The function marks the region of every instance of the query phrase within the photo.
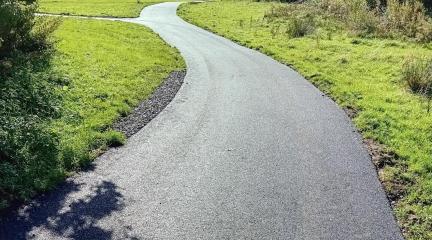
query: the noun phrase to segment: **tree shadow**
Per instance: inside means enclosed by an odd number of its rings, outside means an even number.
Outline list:
[[[82,185],[70,180],[64,184],[57,190],[45,196],[41,196],[29,205],[12,212],[3,218],[0,222],[0,239],[6,239],[10,240],[17,239],[27,239],[42,236],[35,236],[32,230],[38,229],[42,229],[57,237],[65,237],[75,239],[111,239],[113,232],[110,230],[104,229],[97,225],[98,221],[116,211],[119,211],[124,208],[123,195],[117,190],[117,186],[113,183],[109,181],[104,181],[91,188],[90,193],[80,199],[74,201],[67,205],[66,201],[68,196],[74,192],[79,192]],[[131,230],[129,226],[127,230]],[[130,239],[135,237],[128,237]]]

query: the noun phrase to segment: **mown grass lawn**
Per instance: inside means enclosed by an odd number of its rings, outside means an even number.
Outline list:
[[[52,123],[52,127],[60,136],[61,158],[66,170],[71,170],[91,160],[98,155],[99,151],[111,143],[122,140],[123,136],[109,128],[118,117],[127,113],[142,100],[148,97],[159,84],[173,71],[186,68],[183,61],[177,50],[167,45],[152,31],[142,26],[136,24],[106,21],[69,19],[64,19],[63,23],[55,33],[55,37],[58,41],[56,45],[57,51],[53,60],[54,69],[65,75],[67,84],[61,89],[64,100],[62,117]]]
[[[84,0],[39,0],[39,11],[45,13],[64,14],[73,15],[96,16],[126,17],[138,17],[142,9],[146,6],[156,3],[163,2],[162,0]]]
[[[359,111],[353,121],[365,137],[385,145],[388,149],[396,154],[396,159],[380,170],[380,176],[389,193],[398,191],[404,195],[394,203],[394,210],[406,237],[410,239],[432,239],[432,115],[427,113],[426,103],[421,97],[410,92],[400,80],[401,69],[405,60],[410,57],[432,57],[432,44],[418,44],[406,41],[359,38],[351,37],[348,33],[338,32],[329,37],[316,34],[299,38],[289,38],[285,32],[286,24],[282,21],[268,21],[263,16],[274,3],[261,3],[246,1],[218,1],[199,4],[183,4],[178,12],[185,20],[229,38],[241,44],[258,50],[284,63],[291,65],[321,89],[333,97],[341,106]]]

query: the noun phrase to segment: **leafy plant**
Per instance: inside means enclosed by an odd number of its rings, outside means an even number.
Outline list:
[[[311,34],[315,31],[316,27],[315,20],[312,14],[307,14],[303,16],[293,16],[290,20],[286,33],[292,38],[301,37]]]
[[[61,164],[58,160],[58,136],[50,130],[49,123],[60,116],[61,99],[56,87],[61,83],[61,78],[51,67],[52,50],[49,38],[60,23],[59,19],[49,18],[35,18],[34,13],[37,7],[33,0],[22,1],[18,0],[0,0],[0,152],[0,207],[5,207],[9,201],[19,199],[26,199],[30,197],[37,191],[48,188],[54,181],[62,176]]]
[[[31,43],[31,31],[33,26],[34,14],[36,9],[36,5],[33,0],[24,1],[14,0],[0,0],[0,58],[6,56],[10,55],[14,50],[19,49],[26,47],[27,44]]]
[[[409,87],[414,93],[418,93],[426,97],[428,102],[427,106],[427,111],[430,112],[430,103],[432,99],[432,59],[419,59],[411,58],[404,64],[402,72],[402,79]]]
[[[12,62],[10,71],[0,74],[0,120],[0,201],[5,205],[8,201],[18,199],[27,199],[39,190],[48,188],[52,182],[62,176],[61,166],[58,160],[58,136],[50,131],[47,124],[53,119],[59,117],[60,97],[55,90],[59,80],[56,74],[50,70],[49,53],[41,53],[37,55],[20,54],[9,60]]]

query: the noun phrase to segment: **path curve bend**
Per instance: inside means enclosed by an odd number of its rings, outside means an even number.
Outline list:
[[[176,15],[177,3],[164,3],[146,7],[139,18],[121,20],[149,26],[169,43],[178,48],[187,62],[188,70],[183,86],[168,107],[138,133],[131,137],[125,146],[110,150],[95,162],[94,169],[78,174],[57,190],[3,219],[0,228],[1,239],[191,239],[402,239],[401,235],[371,160],[350,120],[340,108],[295,71],[258,52],[243,47],[185,22]]]

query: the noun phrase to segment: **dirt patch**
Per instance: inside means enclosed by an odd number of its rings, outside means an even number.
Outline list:
[[[407,171],[407,167],[404,162],[398,155],[393,152],[388,150],[384,145],[380,144],[373,140],[369,139],[364,139],[363,141],[368,150],[374,164],[377,170],[379,178],[382,183],[385,190],[388,198],[392,206],[395,206],[399,200],[405,196],[407,187],[412,184],[404,177],[404,173]]]
[[[358,110],[356,108],[352,107],[347,107],[345,108],[344,109],[345,113],[352,119],[355,119],[353,118],[357,117],[358,113]]]
[[[180,88],[183,82],[186,75],[186,70],[172,72],[154,92],[150,97],[139,104],[131,113],[126,116],[119,119],[113,126],[114,129],[123,133],[128,137],[129,137],[136,133],[152,120],[155,117],[171,102]]]

